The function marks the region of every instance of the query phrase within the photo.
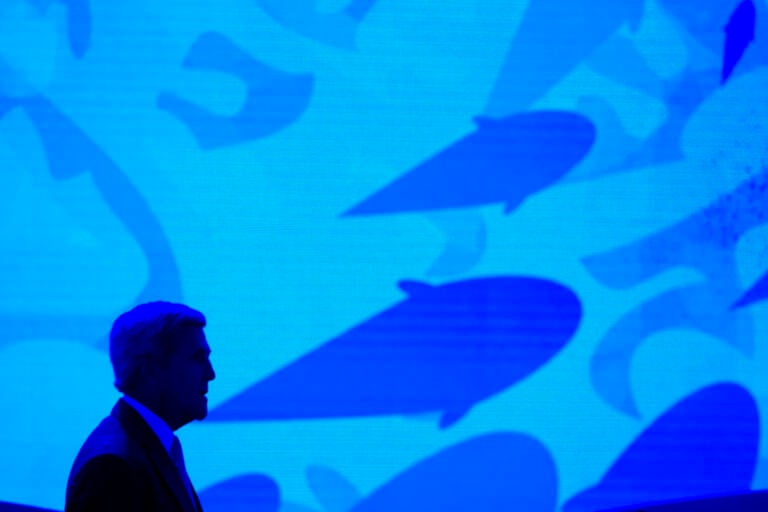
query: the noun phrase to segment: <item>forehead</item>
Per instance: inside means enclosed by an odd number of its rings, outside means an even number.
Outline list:
[[[182,355],[200,352],[207,354],[211,352],[202,326],[189,324],[180,326],[175,335],[174,353]]]

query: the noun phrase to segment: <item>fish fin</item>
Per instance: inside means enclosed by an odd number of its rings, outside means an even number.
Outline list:
[[[427,292],[433,289],[433,286],[427,283],[422,282],[413,280],[402,280],[398,282],[398,287],[409,296],[412,297],[418,296]]]
[[[458,409],[446,410],[442,416],[439,423],[439,429],[445,429],[450,427],[457,422],[467,414],[471,408],[471,406],[467,406],[469,407]]]
[[[523,201],[523,198],[515,198],[517,199],[512,199],[507,201],[504,206],[504,214],[507,215],[511,213],[513,211],[518,208]]]

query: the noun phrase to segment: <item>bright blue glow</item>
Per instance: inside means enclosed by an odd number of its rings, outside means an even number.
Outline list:
[[[0,2],[0,240],[2,271],[0,355],[0,432],[5,443],[0,465],[0,500],[61,510],[68,469],[84,437],[110,409],[116,397],[105,347],[111,319],[138,302],[160,299],[184,302],[204,312],[217,378],[210,386],[210,418],[181,429],[188,469],[208,512],[242,510],[293,512],[447,510],[572,512],[677,496],[768,487],[766,423],[768,252],[768,120],[768,12],[764,0],[541,0],[345,1],[251,0],[193,1],[8,0]]]

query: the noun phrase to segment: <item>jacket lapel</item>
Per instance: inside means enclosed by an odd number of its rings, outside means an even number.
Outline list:
[[[176,467],[173,463],[168,453],[152,430],[138,413],[129,405],[120,399],[111,413],[123,425],[127,433],[141,445],[145,450],[147,457],[152,464],[159,478],[176,499],[184,512],[202,512],[197,496],[193,489],[194,498],[197,503],[193,503],[188,493],[185,485]]]

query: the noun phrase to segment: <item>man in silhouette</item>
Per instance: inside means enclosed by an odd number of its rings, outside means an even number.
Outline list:
[[[183,305],[165,302],[153,302],[137,306],[116,319],[110,334],[110,359],[115,373],[115,385],[123,394],[108,417],[101,422],[85,441],[71,469],[66,492],[66,512],[104,511],[117,512],[202,512],[199,500],[186,472],[178,439],[173,432],[193,420],[202,420],[207,414],[207,399],[208,383],[216,377],[209,358],[210,350],[203,331],[206,321],[202,313]]]

